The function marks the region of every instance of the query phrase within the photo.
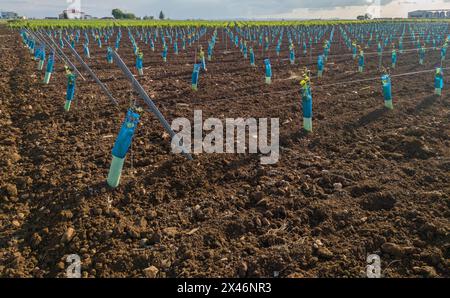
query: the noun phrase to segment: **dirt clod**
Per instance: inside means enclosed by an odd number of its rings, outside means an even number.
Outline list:
[[[413,267],[413,270],[416,274],[421,275],[424,277],[433,278],[437,277],[438,276],[435,269],[433,267],[429,266],[422,266],[420,267],[416,266],[418,267]]]
[[[158,268],[154,266],[151,266],[149,267],[145,269],[144,268],[144,273],[147,278],[156,278],[159,271],[159,269]]]
[[[75,235],[75,229],[71,227],[69,227],[65,232],[62,237],[61,240],[62,243],[67,243],[71,241]]]
[[[12,184],[6,184],[4,187],[5,190],[7,195],[11,198],[16,198],[18,195],[18,191],[16,185]]]

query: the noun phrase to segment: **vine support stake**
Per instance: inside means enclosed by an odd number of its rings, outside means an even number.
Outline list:
[[[117,52],[113,51],[113,58],[118,67],[122,70],[123,74],[131,81],[133,87],[138,93],[149,107],[150,111],[156,116],[161,123],[168,134],[174,139],[175,143],[179,145],[183,153],[189,160],[193,160],[192,156],[188,152],[180,143],[179,137],[178,137],[162,114],[151,99],[143,88],[133,75],[129,69],[120,57]]]
[[[92,70],[84,61],[81,57],[76,51],[77,50],[73,49],[69,42],[65,39],[63,40],[69,45],[69,49],[78,61],[85,69],[88,73],[101,88],[106,94],[113,103],[114,105],[118,105],[118,104],[117,100],[113,97],[111,93],[108,89],[105,84],[101,82]]]
[[[54,41],[54,40],[49,37],[46,38],[44,34],[38,32],[36,35],[40,36],[43,41],[48,44],[51,49],[56,53],[63,62],[71,67],[77,74],[80,77],[85,81],[86,80],[79,70],[77,68],[64,53],[60,48]]]

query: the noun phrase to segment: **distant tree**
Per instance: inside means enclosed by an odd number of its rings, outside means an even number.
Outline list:
[[[124,14],[121,10],[116,8],[117,9],[113,9],[112,12],[113,17],[117,19],[122,19]]]
[[[165,18],[165,16],[163,12],[164,11],[160,11],[159,18],[160,20],[164,20]]]
[[[153,20],[154,18],[154,16],[144,16],[144,18],[142,19],[147,20]]]
[[[112,12],[113,17],[116,19],[136,19],[136,16],[132,13],[124,13],[122,10],[118,9],[113,9]]]
[[[132,13],[125,13],[123,18],[126,19],[136,19],[137,17]]]

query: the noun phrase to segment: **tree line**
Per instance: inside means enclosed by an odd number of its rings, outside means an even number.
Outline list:
[[[115,19],[137,19],[139,18],[134,15],[136,14],[124,12],[120,9],[117,8],[112,10],[112,14]],[[162,20],[166,19],[165,18],[165,15],[162,10],[159,14],[159,19]],[[145,16],[144,19],[154,19],[154,16]]]

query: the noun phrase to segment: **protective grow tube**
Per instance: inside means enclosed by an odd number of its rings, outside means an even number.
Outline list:
[[[445,59],[447,51],[447,47],[448,47],[447,43],[445,43],[441,50],[441,61],[442,63]]]
[[[106,58],[108,63],[111,64],[113,63],[112,48],[110,47],[107,48],[107,53]]]
[[[39,61],[39,57],[41,50],[41,48],[39,47],[35,50],[33,59],[37,61]]]
[[[395,49],[394,51],[393,49],[391,58],[392,60],[392,68],[396,69],[395,68],[397,63],[397,53]]]
[[[102,48],[102,42],[101,37],[97,35],[97,44],[99,48]]]
[[[361,74],[364,70],[365,62],[364,56],[364,52],[361,50],[359,54],[358,66],[358,70]]]
[[[143,72],[143,53],[141,52],[139,52],[138,56],[137,54],[136,63],[136,67],[138,71],[138,73],[141,77],[144,73]]]
[[[443,95],[442,94],[442,90],[444,86],[443,71],[441,68],[437,68],[436,70],[435,79],[435,94],[439,96]]]
[[[27,48],[28,46],[28,39],[27,34],[23,29],[20,34],[22,38],[22,40],[24,43]]]
[[[290,57],[289,55],[290,64],[293,65],[295,64],[295,53],[293,44],[291,44],[290,47]]]
[[[118,51],[120,47],[120,43],[121,41],[120,37],[117,37],[116,41],[115,42],[115,49],[116,53]]]
[[[112,152],[112,160],[109,172],[107,179],[107,182],[110,187],[115,188],[119,186],[123,167],[126,155],[131,145],[132,140],[137,126],[139,122],[140,115],[134,112],[130,109],[127,113],[125,120],[121,127],[120,131],[114,145]]]
[[[64,108],[67,113],[70,109],[72,100],[73,100],[75,94],[76,82],[76,75],[70,72],[68,72],[67,76],[68,82],[67,91],[66,100]]]
[[[151,39],[150,42],[150,47],[153,53],[155,50],[155,45],[153,39]]]
[[[383,54],[383,49],[380,42],[379,44],[378,42],[377,51],[377,52],[379,60],[379,68],[383,67],[382,66]]]
[[[90,53],[89,46],[86,42],[83,46],[84,52],[85,57],[89,59],[90,57],[91,59]]]
[[[257,66],[255,64],[255,57],[254,52],[252,46],[250,49],[250,63],[252,67],[253,67]]]
[[[324,59],[323,55],[320,55],[318,58],[318,76],[319,78],[323,77],[324,65]]]
[[[163,62],[167,62],[167,54],[168,50],[166,44],[163,49],[163,50],[162,54]]]
[[[424,46],[420,48],[419,51],[419,63],[420,65],[424,65],[425,53],[425,46]]]
[[[357,56],[357,47],[356,43],[352,43],[352,52],[353,60],[356,60]]]
[[[325,41],[324,44],[324,52],[323,57],[324,55],[324,61],[326,62],[328,61],[328,57],[330,50],[331,45],[329,41]],[[312,52],[312,49],[311,50]]]
[[[208,60],[209,62],[212,61],[213,49],[214,46],[212,42],[210,44],[209,42],[208,51]]]
[[[266,84],[271,84],[272,73],[270,60],[269,59],[265,59],[264,61],[265,67],[265,72]]]
[[[30,53],[33,55],[35,51],[35,42],[34,40],[30,40],[29,49]]]
[[[199,56],[201,64],[202,69],[205,71],[207,71],[205,58],[205,54],[202,47],[200,46]]]
[[[192,90],[196,91],[198,90],[198,86],[199,74],[201,68],[201,64],[195,64],[194,67],[192,75]]]
[[[391,80],[389,75],[387,74],[386,74],[382,76],[382,85],[385,107],[392,110],[393,108],[392,94],[391,87]]]
[[[47,63],[45,76],[44,79],[44,84],[49,84],[50,79],[53,71],[54,65],[54,54],[53,50],[50,54],[49,58]]]
[[[312,98],[311,89],[309,83],[307,79],[301,81],[301,85],[302,91],[301,89],[302,100],[303,122],[303,129],[308,132],[312,132]]]
[[[39,60],[37,68],[40,71],[42,71],[44,66],[46,57],[45,49],[44,47],[40,50],[38,58]]]

